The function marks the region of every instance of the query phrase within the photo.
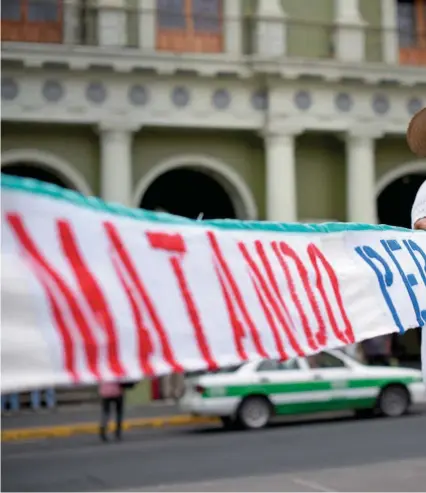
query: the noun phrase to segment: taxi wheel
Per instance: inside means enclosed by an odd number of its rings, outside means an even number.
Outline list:
[[[251,396],[244,399],[239,408],[237,414],[238,423],[246,429],[260,429],[266,427],[270,420],[272,413],[272,405],[266,397],[258,396]]]
[[[378,402],[378,407],[381,414],[387,417],[398,417],[407,413],[410,403],[410,397],[406,388],[401,385],[390,385],[382,390]]]

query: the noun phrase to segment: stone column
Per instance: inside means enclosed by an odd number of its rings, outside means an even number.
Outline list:
[[[266,162],[266,216],[268,221],[285,222],[297,222],[296,169],[295,144],[295,136],[300,132],[278,131],[267,131],[264,135]]]
[[[359,8],[359,0],[335,0],[335,10],[336,14],[335,19],[336,26],[335,37],[335,48],[336,58],[341,61],[350,62],[361,62],[365,60],[365,22],[362,18]]]
[[[286,16],[283,10],[280,0],[258,0],[258,6],[255,17],[254,42],[254,53],[260,57],[277,57],[284,56],[287,52],[287,37]]]
[[[358,21],[362,20],[359,8],[359,0],[335,0],[335,4],[336,20]]]
[[[225,43],[224,50],[227,54],[239,56],[242,54],[242,25],[243,21],[242,16],[242,0],[233,0],[224,2],[224,37]]]
[[[354,222],[373,224],[377,223],[375,187],[375,139],[383,135],[378,132],[372,132],[366,130],[350,131],[346,136],[346,160],[347,214],[347,221]]]
[[[136,129],[135,127],[116,125],[107,123],[103,123],[99,126],[100,142],[101,174],[101,197],[106,201],[117,203],[127,206],[131,206],[132,202],[132,141],[133,133]]]
[[[398,28],[398,23],[397,0],[381,0],[382,35],[382,40],[383,60],[385,63],[394,64],[399,63],[399,51]]]
[[[106,47],[116,47],[125,46],[127,43],[127,13],[126,9],[127,5],[126,0],[97,0],[97,16],[98,38],[99,46]]]
[[[155,50],[156,46],[156,38],[157,14],[156,10],[157,8],[155,0],[138,0],[139,35],[139,46],[143,51],[150,52]]]
[[[63,17],[64,21],[63,28],[63,38],[64,44],[73,45],[77,45],[82,44],[82,40],[80,36],[80,26],[83,21],[82,18],[82,8],[80,3],[76,0],[69,0],[64,3],[63,10],[64,8]]]

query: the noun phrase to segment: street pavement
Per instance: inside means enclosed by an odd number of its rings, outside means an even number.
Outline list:
[[[71,425],[92,422],[98,422],[100,418],[100,404],[96,405],[65,406],[54,410],[40,410],[36,412],[29,410],[2,416],[2,428],[3,430],[58,426]],[[182,414],[179,408],[175,403],[161,402],[157,403],[151,403],[146,405],[130,406],[125,409],[125,419],[146,418],[152,418],[172,416]]]
[[[229,491],[406,491],[426,491],[426,415],[414,414],[403,418],[359,420],[351,418],[312,420],[274,425],[265,430],[254,432],[225,432],[216,427],[133,431],[126,434],[123,443],[99,443],[96,436],[83,436],[43,441],[7,443],[2,445],[2,491]]]

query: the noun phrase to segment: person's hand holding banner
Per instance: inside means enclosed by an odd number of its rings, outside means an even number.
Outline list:
[[[412,212],[412,221],[414,229],[419,229],[426,230],[426,180],[418,191],[413,207]]]

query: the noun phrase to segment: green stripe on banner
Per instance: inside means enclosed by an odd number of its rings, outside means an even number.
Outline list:
[[[258,384],[217,386],[225,391],[221,396],[232,397],[242,397],[252,394],[263,394],[267,395],[306,392],[313,392],[340,389],[339,383],[344,383],[343,389],[356,389],[378,387],[382,387],[389,383],[409,384],[422,381],[421,377],[408,377],[395,379],[385,378],[378,379],[334,380],[329,380],[281,383],[264,383]],[[204,392],[202,396],[205,398],[218,398],[217,387],[208,387]]]
[[[167,224],[202,227],[212,227],[225,230],[254,230],[266,232],[299,233],[339,233],[349,231],[374,231],[381,232],[385,231],[406,232],[413,232],[408,229],[384,225],[375,225],[355,223],[334,223],[312,224],[288,223],[287,224],[271,222],[228,220],[216,220],[196,221],[165,213],[153,212],[141,209],[125,207],[119,204],[107,203],[96,197],[86,197],[76,192],[51,184],[32,179],[16,177],[2,174],[1,179],[1,187],[5,190],[12,190],[46,197],[70,203],[78,207],[82,207],[101,212],[134,219]],[[416,234],[422,233],[418,230]]]

